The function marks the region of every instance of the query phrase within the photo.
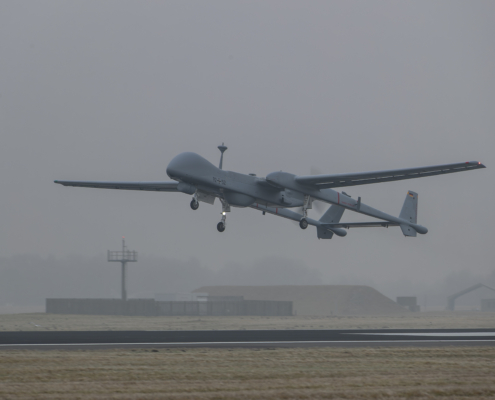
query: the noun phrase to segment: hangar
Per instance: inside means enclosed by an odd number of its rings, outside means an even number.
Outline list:
[[[245,300],[293,301],[293,314],[304,316],[364,315],[381,315],[407,313],[407,310],[389,298],[369,286],[353,285],[286,285],[282,286],[205,286],[198,288],[194,292],[208,293],[208,296],[243,296]]]

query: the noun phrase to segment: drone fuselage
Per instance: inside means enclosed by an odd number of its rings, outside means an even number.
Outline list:
[[[331,189],[320,189],[298,183],[295,179],[296,175],[280,171],[268,174],[266,178],[261,178],[251,175],[247,175],[220,169],[196,153],[186,152],[175,156],[167,167],[166,172],[170,178],[180,182],[177,189],[188,194],[193,194],[195,189],[206,194],[210,194],[226,201],[230,206],[241,207],[248,207],[254,204],[259,204],[269,207],[289,208],[304,206],[305,196],[328,203],[337,205],[362,214],[401,224],[406,223],[414,228],[419,233],[426,233],[427,229],[419,225],[403,220],[361,203],[360,199],[356,200],[344,194]]]
[[[174,157],[168,165],[166,171],[171,179],[190,185],[205,193],[209,193],[219,197],[223,197],[231,206],[240,207],[247,207],[255,203],[261,204],[270,207],[301,207],[304,202],[304,194],[268,183],[265,179],[250,175],[220,169],[198,154],[190,152],[185,152]],[[188,186],[178,186],[179,190],[191,194]]]

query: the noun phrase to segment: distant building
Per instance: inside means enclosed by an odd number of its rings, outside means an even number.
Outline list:
[[[481,311],[484,312],[495,312],[495,298],[490,298],[492,299],[482,299],[481,302]]]
[[[293,316],[293,303],[288,301],[244,300],[238,296],[229,296],[217,297],[207,301],[207,297],[205,293],[190,294],[186,293],[176,293],[174,294],[163,294],[158,297],[166,300],[144,299],[131,299],[127,300],[117,299],[46,299],[46,312],[56,314],[116,315],[141,316]]]
[[[418,312],[420,311],[420,307],[417,303],[417,297],[409,296],[400,296],[402,297],[397,297],[397,303],[402,306],[408,309],[409,311],[414,312]]]
[[[154,297],[155,301],[174,301],[172,302],[181,301],[207,301],[208,293],[155,293]]]
[[[479,283],[459,292],[452,295],[448,297],[448,301],[447,310],[454,311],[455,307],[455,300],[459,297],[464,295],[472,291],[476,290],[480,288],[485,288],[490,290],[495,291],[495,289],[483,284]]]
[[[195,290],[200,293],[208,293],[209,298],[223,296],[221,297],[241,296],[247,301],[255,300],[262,301],[292,301],[295,315],[320,316],[345,315],[381,315],[407,313],[408,311],[395,302],[369,286],[345,285],[282,285],[280,286],[205,286]]]

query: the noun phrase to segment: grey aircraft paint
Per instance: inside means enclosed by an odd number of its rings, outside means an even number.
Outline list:
[[[414,236],[418,233],[427,234],[427,228],[417,224],[417,210],[418,194],[412,191],[408,192],[399,218],[363,204],[360,197],[356,200],[345,194],[333,190],[334,187],[343,187],[408,179],[486,168],[483,164],[477,161],[407,169],[332,175],[299,176],[281,171],[271,173],[265,178],[222,170],[223,154],[228,147],[223,145],[218,147],[222,153],[219,168],[194,152],[184,152],[173,158],[167,166],[166,172],[173,181],[159,182],[104,182],[82,181],[54,181],[65,186],[154,191],[182,192],[193,196],[190,207],[196,211],[200,201],[213,204],[215,198],[219,198],[222,205],[222,219],[216,227],[222,233],[226,226],[226,213],[230,211],[230,207],[248,207],[299,222],[301,228],[306,229],[308,225],[316,226],[318,238],[329,239],[335,234],[342,237],[348,233],[342,228],[361,227],[377,227],[400,226],[404,236]],[[345,209],[380,219],[382,221],[361,223],[341,223],[340,219]],[[319,221],[307,217],[307,211],[311,206],[313,200],[318,200],[332,205]],[[302,214],[286,209],[302,206]]]

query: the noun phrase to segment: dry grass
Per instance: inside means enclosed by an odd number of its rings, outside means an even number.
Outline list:
[[[312,317],[304,316],[282,317],[138,317],[112,316],[64,315],[38,313],[34,314],[16,314],[0,315],[0,331],[88,330],[201,330],[274,329],[375,329],[392,328],[396,329],[433,328],[495,328],[495,313],[466,312],[427,312],[388,316],[350,316]]]
[[[182,399],[437,399],[495,399],[495,347],[448,348],[372,348],[339,349],[335,348],[285,349],[188,349],[77,351],[3,351],[0,357],[0,399],[155,399],[159,398]]]

